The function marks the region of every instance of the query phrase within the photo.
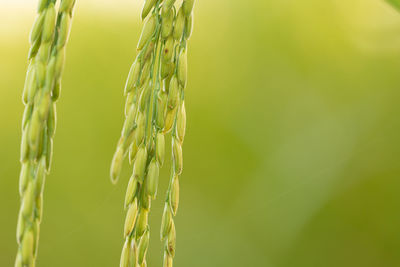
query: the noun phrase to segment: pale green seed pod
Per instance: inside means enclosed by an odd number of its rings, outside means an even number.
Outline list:
[[[27,161],[28,160],[30,148],[29,143],[29,134],[28,136],[29,131],[28,130],[24,130],[22,135],[21,150],[20,161],[23,163]]]
[[[46,76],[45,73],[45,66],[43,62],[37,61],[36,64],[36,77],[37,85],[40,89],[44,85]]]
[[[179,175],[182,173],[183,167],[183,162],[182,147],[180,143],[177,139],[174,138],[173,143],[173,155],[175,171],[176,174]]]
[[[142,145],[139,149],[137,153],[136,158],[134,164],[133,171],[133,175],[137,180],[139,183],[143,183],[147,160],[147,151],[146,146]]]
[[[132,132],[134,130],[135,124],[135,119],[137,111],[136,107],[133,105],[132,105],[129,110],[128,115],[125,120],[122,132],[122,137],[126,138],[125,139],[125,141]],[[130,146],[130,142],[128,145]]]
[[[193,27],[193,22],[194,20],[193,13],[188,17],[186,17],[185,22],[185,37],[187,40],[190,39],[191,35],[192,35]]]
[[[171,188],[170,197],[170,203],[173,214],[176,215],[178,209],[179,203],[179,178],[176,174],[173,179]]]
[[[144,263],[147,251],[148,248],[150,235],[148,229],[145,234],[141,237],[138,248],[138,264],[142,264]]]
[[[176,0],[165,0],[163,6],[168,9],[171,9],[174,4]]]
[[[129,248],[130,252],[129,251],[130,257],[129,256],[130,267],[134,266],[135,267],[137,266],[137,246],[134,238],[132,238],[130,244]]]
[[[145,23],[137,48],[138,50],[142,50],[145,45],[150,39],[153,35],[156,28],[157,19],[155,15],[153,15],[149,17]]]
[[[152,84],[150,83],[148,83],[147,87],[146,85],[140,96],[139,101],[139,110],[142,112],[144,112],[147,106],[147,103],[151,94],[152,90]]]
[[[147,210],[142,208],[140,211],[138,219],[136,226],[136,231],[135,233],[137,238],[142,237],[147,227],[148,223],[148,212]]]
[[[48,4],[49,0],[39,0],[38,7],[38,13],[42,12]]]
[[[151,61],[149,60],[148,62],[147,60],[143,67],[141,74],[140,73],[139,86],[137,87],[142,88],[149,80],[149,75],[151,67]]]
[[[34,237],[32,229],[28,229],[25,233],[23,238],[21,248],[22,246],[22,250],[21,252],[22,256],[22,260],[23,264],[31,266],[33,259],[33,253],[34,241]]]
[[[172,59],[174,47],[175,41],[173,37],[174,36],[169,36],[166,41],[163,50],[163,61],[171,61]]]
[[[41,194],[37,197],[36,202],[36,210],[35,215],[37,216],[36,220],[37,218],[38,223],[40,223],[42,219],[43,213],[43,194]],[[41,225],[37,225],[38,230],[39,228],[39,226]],[[36,236],[36,234],[34,235]],[[34,238],[36,239],[38,238]]]
[[[13,266],[18,267],[24,267],[23,263],[22,262],[22,256],[18,250],[18,253],[16,258],[15,265]]]
[[[45,86],[43,91],[47,92],[51,92],[52,89],[54,85],[55,68],[56,62],[56,58],[53,56],[52,56],[49,61],[47,65],[46,73],[46,77]]]
[[[167,112],[166,116],[164,129],[163,132],[165,134],[171,131],[173,124],[175,120],[177,109],[177,108],[173,109],[168,109]]]
[[[174,11],[173,9],[169,9],[167,12],[163,13],[161,17],[162,21],[161,30],[161,35],[163,39],[164,39],[168,38],[171,34],[173,29],[174,15]]]
[[[136,143],[136,139],[135,141],[134,139],[129,149],[129,163],[132,164],[136,156],[138,149],[138,147]]]
[[[26,226],[24,218],[21,212],[20,212],[18,216],[17,229],[17,240],[18,244],[21,244],[23,236],[25,230],[25,226]]]
[[[163,61],[161,65],[161,78],[164,79],[171,75],[173,73],[174,69],[174,63],[169,61]]]
[[[141,197],[141,204],[142,208],[148,211],[150,211],[151,205],[151,197],[148,195],[143,191],[142,190]],[[143,186],[143,188],[146,188],[146,181],[144,181]]]
[[[164,81],[163,79],[163,88],[165,92],[169,93],[170,83],[173,76],[171,76],[167,77]]]
[[[39,114],[40,117],[42,121],[45,121],[47,119],[50,107],[51,103],[52,105],[50,93],[46,93],[42,98],[40,102],[38,107],[37,107]]]
[[[167,238],[167,250],[169,254],[173,257],[174,257],[176,248],[176,231],[174,222],[172,221],[170,230],[169,230]]]
[[[23,116],[22,125],[22,129],[25,129],[26,126],[31,117],[33,109],[33,105],[31,104],[27,104],[25,107]]]
[[[121,255],[120,263],[120,267],[129,267],[129,260],[130,256],[129,246],[130,242],[128,238],[127,238],[124,244]]]
[[[34,57],[35,57],[39,49],[41,44],[41,39],[39,35],[39,39],[38,37],[31,46],[28,53],[28,60],[30,60]]]
[[[164,256],[163,267],[172,267],[173,265],[173,258],[167,253],[165,253]]]
[[[157,106],[156,113],[157,111],[156,118],[156,125],[158,129],[163,129],[165,124],[166,109],[168,96],[166,92],[165,91],[161,91],[158,93],[157,102]]]
[[[130,205],[126,216],[124,228],[124,236],[126,237],[131,234],[134,228],[137,217],[138,211],[137,199],[135,198],[133,202]]]
[[[163,165],[165,157],[165,138],[164,134],[160,133],[158,133],[156,139],[157,137],[156,144],[156,155],[157,161],[161,167]]]
[[[179,84],[184,88],[186,87],[187,79],[187,56],[186,49],[183,49],[180,54],[179,57],[177,73]]]
[[[111,167],[110,174],[111,180],[113,184],[117,183],[119,176],[121,172],[122,168],[124,153],[122,146],[118,146],[113,158]]]
[[[61,82],[60,80],[56,82],[53,88],[52,93],[52,101],[55,102],[59,99],[61,92]]]
[[[19,190],[21,197],[25,191],[28,184],[28,183],[30,176],[30,165],[29,161],[23,164],[22,165],[20,173],[19,186]]]
[[[75,0],[62,0],[61,2],[59,11],[61,12],[70,13],[72,10],[73,6],[75,2]]]
[[[142,143],[144,139],[145,132],[145,128],[146,120],[144,113],[140,112],[139,111],[138,117],[136,123],[137,121],[137,126],[135,140],[137,145],[140,146]]]
[[[142,14],[141,15],[142,19],[145,19],[154,6],[157,1],[158,0],[145,0],[144,6],[142,10]]]
[[[65,56],[65,49],[64,47],[59,50],[55,59],[54,80],[55,79],[57,82],[61,76],[62,73],[64,68]]]
[[[152,59],[152,57],[154,53],[155,41],[153,40],[151,40],[149,44],[146,47],[145,53],[144,53],[142,61],[145,62],[151,59]]]
[[[188,17],[192,12],[194,6],[194,2],[196,1],[192,0],[184,0],[183,4],[182,5],[183,10],[184,14],[184,15]]]
[[[48,43],[47,42],[51,41],[52,38],[54,33],[56,16],[56,11],[53,3],[51,3],[48,7],[46,11],[46,13],[43,26],[42,38],[42,42]]]
[[[125,196],[125,201],[124,205],[126,209],[134,200],[137,194],[138,188],[138,183],[136,179],[132,176],[129,181],[127,189]]]
[[[48,175],[50,171],[52,157],[53,151],[53,140],[49,137],[48,137],[49,139],[47,143],[48,147],[46,155],[46,171]]]
[[[33,210],[34,194],[34,186],[33,181],[29,181],[27,187],[26,191],[23,197],[22,204],[22,215],[26,217],[31,216]]]
[[[35,193],[37,199],[43,192],[45,177],[46,169],[46,159],[45,157],[41,157],[41,159],[39,160],[37,169],[36,178]]]
[[[185,16],[183,12],[183,8],[181,7],[178,12],[176,17],[175,22],[173,33],[173,36],[176,41],[180,41],[181,38],[184,30],[185,22]]]
[[[135,98],[135,94],[132,92],[128,93],[127,93],[126,97],[125,108],[125,117],[128,117],[130,111],[133,105],[134,107],[135,103],[134,102]]]
[[[58,34],[57,43],[57,47],[58,49],[64,47],[68,39],[70,31],[70,21],[71,19],[69,15],[65,13],[64,12],[61,16],[60,24]]]
[[[125,94],[132,91],[134,88],[138,80],[140,73],[141,69],[140,68],[140,62],[136,61],[132,64],[132,65],[130,69],[128,77],[126,83],[124,91]]]
[[[153,159],[150,164],[148,169],[146,185],[146,190],[148,195],[154,199],[156,199],[155,198],[157,194],[158,183],[159,175],[159,166],[156,160],[154,159]]]
[[[36,77],[35,69],[33,64],[30,64],[28,68],[28,69],[25,81],[24,91],[24,95],[25,101],[24,99],[25,104],[28,103],[32,103],[36,92],[37,91]]]
[[[56,105],[53,103],[54,104],[50,105],[48,118],[47,119],[47,130],[48,134],[47,135],[52,138],[54,136],[56,128],[56,121],[57,123],[56,116]]]
[[[41,12],[35,21],[30,34],[30,43],[33,44],[34,44],[36,40],[38,40],[42,33],[44,21],[46,13],[47,12]]]
[[[41,131],[39,138],[38,146],[37,151],[38,152],[34,155],[30,155],[33,157],[30,159],[34,159],[36,160],[40,158],[43,154],[44,152],[44,148],[46,144],[47,139],[47,135],[46,131]]]
[[[177,114],[176,134],[181,144],[182,144],[184,140],[186,128],[186,114],[185,105],[183,101],[182,103]]]
[[[47,64],[48,60],[49,60],[51,47],[51,42],[46,42],[48,43],[42,43],[38,51],[36,58],[36,60],[40,61],[44,64]]]
[[[28,139],[31,151],[37,150],[38,146],[39,137],[41,133],[42,129],[42,125],[40,117],[38,110],[34,110],[33,114],[32,115],[31,121],[28,134]]]
[[[169,88],[168,101],[167,106],[168,104],[168,109],[173,110],[177,105],[179,98],[179,89],[178,78],[177,80],[176,76],[173,76],[171,80]]]
[[[162,219],[160,235],[160,239],[162,240],[166,237],[169,232],[171,228],[172,222],[172,216],[170,208],[168,204],[169,203],[166,203],[163,214]]]

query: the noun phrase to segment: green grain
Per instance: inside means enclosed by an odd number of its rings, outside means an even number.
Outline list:
[[[186,122],[186,114],[184,100],[184,89],[187,83],[187,42],[192,32],[193,16],[192,12],[194,1],[184,0],[178,10],[175,6],[175,0],[146,0],[142,11],[141,18],[146,20],[137,46],[138,54],[130,69],[124,91],[126,97],[124,125],[111,166],[111,179],[114,183],[120,175],[123,161],[129,150],[129,161],[133,166],[133,173],[128,183],[124,205],[127,210],[124,231],[125,240],[121,257],[120,266],[146,266],[146,256],[149,244],[150,229],[148,219],[152,200],[157,196],[159,173],[165,158],[165,135],[171,132],[172,138],[172,157],[171,176],[167,191],[160,235],[164,244],[164,266],[172,266],[176,245],[176,231],[173,217],[177,212],[179,204],[179,178],[183,170],[183,156],[182,147],[185,134]]]
[[[43,209],[42,205],[45,176],[49,173],[51,163],[53,138],[55,133],[56,117],[55,101],[58,99],[60,91],[60,79],[64,62],[65,46],[68,38],[70,21],[72,17],[73,7],[76,0],[61,0],[60,7],[57,15],[56,6],[56,0],[40,0],[38,4],[38,14],[31,31],[30,38],[31,48],[28,56],[29,62],[23,95],[23,101],[25,105],[22,127],[21,154],[21,169],[19,190],[21,197],[21,206],[17,226],[17,237],[18,249],[15,266],[35,266],[38,248],[39,230]]]

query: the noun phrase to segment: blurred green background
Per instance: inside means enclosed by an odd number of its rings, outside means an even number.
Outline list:
[[[355,267],[400,267],[400,14],[381,0],[273,0],[265,1],[199,0],[196,5],[194,34],[189,45],[189,82],[186,97],[188,118],[187,135],[184,146],[184,172],[181,181],[181,206],[176,220],[177,232],[177,250],[175,266],[188,266]],[[109,179],[109,166],[123,123],[123,88],[140,32],[139,10],[143,1],[124,0],[78,1],[67,56],[62,95],[58,105],[58,120],[52,171],[46,182],[43,217],[37,266],[118,266],[123,240],[122,232],[124,219],[123,200],[130,170],[127,163],[120,184],[112,186]],[[18,190],[20,129],[23,107],[21,97],[27,63],[28,35],[35,16],[36,1],[1,0],[0,8],[0,266],[13,266],[16,249],[15,232],[19,202]],[[152,232],[148,266],[161,266],[162,250],[159,235],[162,207],[168,176],[168,167],[163,168],[158,199],[152,205],[150,223]]]

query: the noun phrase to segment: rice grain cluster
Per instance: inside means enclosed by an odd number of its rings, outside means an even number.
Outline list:
[[[187,82],[187,42],[192,33],[194,0],[183,0],[179,7],[175,0],[146,0],[141,14],[144,24],[140,39],[137,46],[138,54],[129,72],[124,91],[126,97],[124,126],[112,161],[110,174],[112,182],[116,183],[120,175],[124,158],[129,156],[129,161],[133,166],[133,173],[128,184],[125,199],[125,207],[127,211],[124,228],[124,242],[120,262],[120,267],[135,266],[146,266],[146,255],[149,244],[150,229],[148,219],[152,200],[156,198],[158,185],[159,172],[164,162],[165,154],[165,137],[170,132],[172,137],[172,158],[171,175],[167,191],[160,234],[164,245],[164,266],[168,267],[173,266],[176,243],[176,233],[174,219],[178,209],[179,199],[179,179],[183,169],[183,162],[182,145],[184,140],[186,125],[186,115],[184,97],[185,89]]]
[[[20,160],[22,165],[21,169],[19,189],[21,200],[21,204],[17,226],[17,234],[18,250],[15,263],[16,267],[29,267],[34,266],[38,249],[39,232],[43,206],[43,193],[45,178],[50,169],[52,155],[53,141],[56,125],[56,102],[60,95],[61,83],[61,76],[63,69],[65,54],[65,48],[68,38],[75,0],[61,0],[57,11],[56,0],[40,0],[37,9],[38,14],[30,34],[30,42],[31,46],[28,57],[29,62],[23,94],[23,101],[25,105],[22,127],[21,155]]]

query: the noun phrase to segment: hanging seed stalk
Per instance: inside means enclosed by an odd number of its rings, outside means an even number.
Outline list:
[[[37,9],[38,14],[30,34],[30,42],[31,46],[28,57],[29,62],[23,94],[23,101],[25,105],[22,127],[21,155],[20,160],[22,165],[21,169],[19,189],[21,200],[21,204],[17,226],[17,237],[18,249],[15,266],[34,266],[38,249],[39,233],[43,207],[43,193],[45,178],[50,170],[53,142],[56,124],[56,102],[60,95],[61,83],[61,76],[63,69],[65,53],[65,48],[68,38],[75,0],[61,0],[57,15],[56,6],[56,0],[40,0]]]
[[[146,0],[140,17],[145,20],[140,39],[137,46],[138,54],[130,69],[126,83],[124,93],[126,97],[125,112],[125,120],[119,141],[112,161],[110,174],[112,182],[116,183],[120,175],[124,158],[129,156],[129,161],[133,166],[133,172],[128,183],[125,199],[126,218],[124,228],[124,241],[120,262],[120,267],[133,266],[146,266],[146,255],[149,244],[150,228],[148,222],[148,217],[152,200],[156,198],[158,185],[159,171],[163,165],[165,156],[165,136],[170,132],[172,137],[172,156],[171,175],[167,191],[161,229],[161,239],[164,243],[164,266],[172,266],[175,253],[176,241],[176,233],[174,219],[178,209],[179,199],[179,181],[183,168],[183,160],[182,147],[185,135],[186,121],[186,115],[184,99],[184,93],[187,82],[187,42],[192,32],[194,0],[184,0],[177,10],[175,0]]]

